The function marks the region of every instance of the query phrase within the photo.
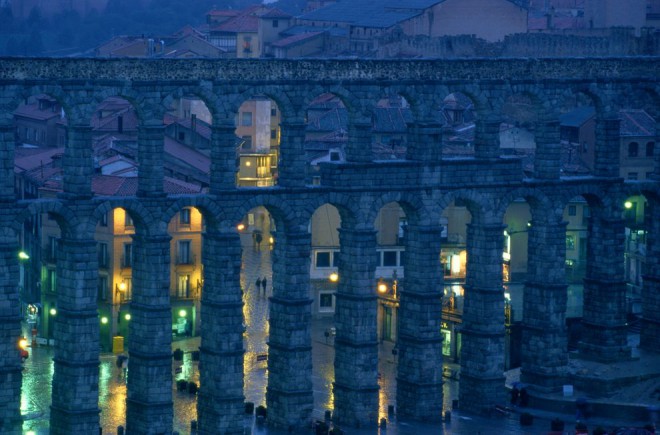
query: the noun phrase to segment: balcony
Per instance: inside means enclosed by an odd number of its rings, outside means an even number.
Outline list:
[[[124,269],[132,268],[132,255],[126,256],[128,255],[122,255],[121,260],[121,268]]]
[[[175,260],[175,264],[178,266],[183,265],[183,266],[188,265],[195,265],[196,263],[196,255],[184,254],[185,255],[180,254],[176,256]]]
[[[56,264],[57,260],[57,250],[45,248],[46,249],[42,249],[42,260],[44,263],[51,264]]]

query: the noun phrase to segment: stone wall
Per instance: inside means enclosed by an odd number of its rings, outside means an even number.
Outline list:
[[[3,433],[20,434],[20,362],[13,352],[19,331],[16,241],[25,219],[48,211],[61,225],[64,248],[57,275],[64,286],[58,299],[57,347],[52,391],[61,393],[51,414],[51,433],[90,433],[98,424],[98,328],[96,316],[96,254],[92,248],[96,225],[102,215],[119,206],[129,211],[135,223],[135,240],[142,255],[135,258],[134,304],[139,317],[131,329],[131,379],[128,385],[127,426],[139,432],[155,426],[162,433],[172,432],[172,412],[166,350],[171,327],[166,312],[169,301],[163,281],[168,274],[166,225],[183,207],[195,207],[205,216],[204,273],[198,413],[200,429],[207,433],[243,433],[243,353],[239,239],[235,225],[255,206],[266,206],[277,225],[270,330],[271,336],[267,400],[273,425],[292,429],[308,427],[312,406],[308,226],[315,210],[327,203],[338,208],[341,216],[334,397],[337,422],[345,426],[375,426],[378,413],[374,222],[381,207],[396,201],[404,208],[411,230],[405,256],[411,260],[409,286],[403,279],[400,322],[403,367],[399,368],[403,414],[422,420],[437,420],[442,401],[439,318],[442,274],[425,270],[438,262],[440,218],[445,208],[458,201],[473,215],[468,233],[468,261],[463,329],[461,409],[483,412],[503,402],[504,298],[502,287],[502,224],[507,207],[521,197],[530,204],[534,239],[542,246],[529,251],[530,282],[526,284],[524,332],[528,355],[523,355],[523,375],[530,388],[557,389],[561,384],[566,362],[564,261],[562,212],[575,196],[586,198],[591,208],[588,295],[584,300],[589,329],[580,348],[591,358],[614,360],[629,356],[620,338],[625,324],[621,269],[612,253],[622,250],[621,204],[632,191],[643,193],[657,208],[660,181],[625,182],[618,177],[618,155],[612,152],[614,120],[607,116],[622,106],[652,103],[653,115],[658,116],[660,59],[655,58],[597,59],[406,61],[103,60],[97,59],[0,59],[0,169],[10,174],[14,158],[12,113],[28,96],[46,92],[63,103],[71,128],[63,162],[64,192],[56,198],[16,202],[13,178],[3,178],[0,187],[0,326],[0,421]],[[162,123],[164,110],[178,97],[193,94],[204,100],[213,116],[211,191],[199,195],[169,196],[162,192]],[[96,105],[111,95],[131,100],[140,118],[138,196],[110,198],[92,196],[89,123]],[[242,101],[261,93],[275,100],[282,113],[282,169],[277,186],[269,188],[236,188],[232,120]],[[300,155],[306,106],[324,92],[339,95],[349,110],[349,137],[345,164],[324,164],[319,185],[306,185],[304,162]],[[559,177],[560,156],[553,141],[564,102],[577,94],[587,96],[596,108],[598,177]],[[365,151],[371,142],[368,111],[383,95],[405,95],[413,114],[409,160],[394,162],[372,162]],[[536,174],[526,179],[517,158],[501,157],[496,128],[508,97],[521,94],[529,95],[542,123],[534,129],[540,136]],[[463,92],[473,100],[478,121],[474,157],[443,158],[436,128],[421,128],[449,92]],[[647,279],[656,286],[646,293],[644,347],[658,350],[657,305],[657,276],[647,270]],[[657,264],[658,249],[652,248],[646,264]],[[436,398],[417,402],[408,400],[415,397]],[[76,329],[82,326],[89,332],[81,336]],[[606,283],[619,283],[613,291]]]

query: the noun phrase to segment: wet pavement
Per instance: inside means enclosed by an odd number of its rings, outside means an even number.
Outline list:
[[[452,414],[450,420],[433,424],[399,421],[395,415],[388,415],[388,405],[396,406],[396,360],[392,353],[392,343],[385,342],[380,345],[379,372],[380,398],[379,419],[387,419],[387,428],[352,429],[344,428],[346,434],[509,434],[544,434],[550,431],[550,420],[558,416],[566,422],[566,431],[574,427],[575,417],[571,415],[560,415],[534,410],[535,417],[532,426],[521,426],[519,412],[499,413],[491,418],[462,414],[460,410],[452,409],[452,401],[458,398],[458,383],[456,379],[447,378],[444,387],[444,409]],[[264,406],[268,374],[266,361],[259,357],[267,354],[268,322],[268,297],[271,293],[271,251],[266,247],[256,251],[252,246],[251,237],[247,234],[243,236],[244,256],[241,284],[244,290],[245,306],[245,401]],[[51,381],[53,370],[53,349],[46,347],[30,349],[31,356],[24,364],[23,379],[22,412],[24,417],[24,434],[48,434]],[[312,328],[313,356],[314,420],[323,420],[325,411],[333,408],[331,385],[334,375],[334,350],[332,337],[326,338],[324,332],[332,326],[332,318],[314,320]],[[125,424],[126,383],[123,371],[115,366],[116,356],[103,353],[100,359],[99,400],[103,433],[117,433],[117,427]],[[191,421],[196,420],[196,395],[176,390],[176,382],[173,382],[174,420],[174,431],[184,434],[190,433]],[[184,350],[183,362],[172,361],[173,380],[183,379],[199,383],[198,363],[193,361],[191,352],[199,348],[199,337],[174,342],[172,347]],[[246,416],[245,425],[247,434],[285,434],[256,423],[252,416]],[[608,427],[621,426],[621,421],[593,421],[592,429],[596,424]],[[265,277],[269,281],[266,291],[256,288],[256,279]],[[313,433],[311,426],[308,433]]]

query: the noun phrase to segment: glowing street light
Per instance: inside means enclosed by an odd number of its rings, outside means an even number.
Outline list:
[[[624,203],[624,207],[627,209],[631,209],[633,205],[631,201],[627,201]]]
[[[29,253],[28,255],[25,251],[20,251],[18,254],[18,258],[21,260],[25,261],[30,259]]]
[[[335,272],[334,272],[330,274],[329,279],[332,282],[337,282],[339,278],[338,274]]]
[[[131,318],[131,316],[128,312],[127,315],[126,313],[124,317],[125,319],[125,320],[129,321]]]
[[[109,320],[108,321],[108,317],[104,316],[102,317],[101,318],[101,323],[105,325],[106,324],[107,324]]]
[[[378,284],[378,292],[382,294],[386,293],[388,289],[386,284],[382,282]]]
[[[242,223],[241,223],[237,225],[237,230],[239,231],[241,231],[245,230],[245,225]]]
[[[179,314],[179,317],[186,317],[187,313],[184,309],[180,310],[178,314]]]
[[[51,316],[55,316],[57,314],[57,310],[55,308],[51,308],[49,311],[49,312]]]

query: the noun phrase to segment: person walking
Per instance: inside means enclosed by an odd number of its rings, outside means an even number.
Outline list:
[[[516,406],[518,405],[519,395],[520,392],[517,386],[518,385],[514,385],[511,391],[511,398],[510,403],[512,406]]]
[[[262,283],[260,278],[258,277],[255,283],[257,293],[260,293],[261,285]]]
[[[267,278],[265,277],[263,277],[261,282],[263,287],[263,291],[264,295],[266,295],[267,285]]]

